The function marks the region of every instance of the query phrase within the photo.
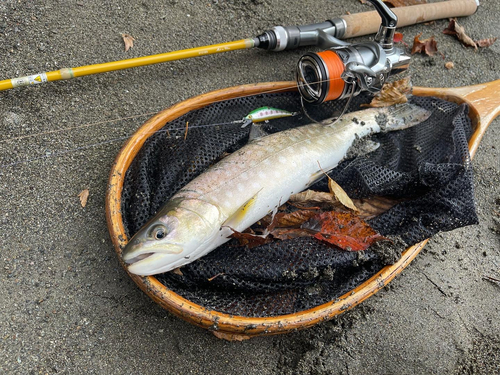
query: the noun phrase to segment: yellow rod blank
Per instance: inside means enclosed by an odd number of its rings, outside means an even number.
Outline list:
[[[65,68],[60,70],[0,81],[0,91],[22,86],[32,85],[37,84],[101,73],[160,63],[225,52],[241,49],[248,49],[254,47],[254,40],[251,38],[235,41],[211,45],[147,56],[117,61],[71,68]]]

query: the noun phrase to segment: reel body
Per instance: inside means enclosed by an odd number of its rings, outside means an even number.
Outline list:
[[[381,90],[389,75],[400,73],[409,67],[410,57],[403,48],[393,45],[394,33],[397,23],[397,16],[384,4],[379,0],[370,0],[382,18],[382,23],[374,41],[355,44],[349,44],[325,33],[320,36],[323,46],[327,45],[330,49],[315,53],[308,53],[301,57],[297,65],[295,77],[299,91],[305,101],[315,104],[320,104],[326,101],[340,99],[357,95],[362,91],[367,91],[375,94]]]

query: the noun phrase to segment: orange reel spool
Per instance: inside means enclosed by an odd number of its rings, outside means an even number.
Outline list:
[[[301,96],[309,103],[320,104],[326,101],[340,99],[344,98],[349,85],[343,80],[342,75],[345,70],[345,65],[341,57],[334,50],[327,50],[317,53],[308,53],[300,59],[296,72],[296,79]]]
[[[344,65],[341,59],[338,54],[331,50],[327,50],[316,54],[323,59],[325,65],[327,69],[327,79],[328,87],[325,100],[326,101],[338,99],[344,91],[345,83],[341,76],[344,71]]]

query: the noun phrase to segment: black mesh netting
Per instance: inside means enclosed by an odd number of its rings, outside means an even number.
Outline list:
[[[406,130],[376,135],[381,147],[371,154],[344,162],[329,174],[354,198],[362,198],[375,195],[401,198],[405,201],[369,222],[375,229],[386,236],[396,236],[408,244],[414,244],[438,232],[476,223],[471,169],[467,143],[472,131],[467,114],[468,108],[434,98],[412,97],[414,103],[433,111],[432,117],[415,127]],[[182,275],[171,273],[157,275],[158,280],[182,297],[209,309],[244,316],[273,316],[297,312],[334,300],[366,280],[394,258],[387,249],[374,248],[363,252],[348,252],[335,249],[311,238],[275,242],[250,249],[239,246],[232,240],[197,261],[182,267]],[[122,196],[123,221],[128,234],[133,235],[172,195],[216,161],[226,152],[232,152],[246,143],[250,127],[244,128],[227,122],[242,118],[254,109],[263,106],[271,106],[291,111],[300,111],[300,101],[297,92],[258,95],[219,102],[189,113],[165,125],[164,130],[156,133],[147,140],[127,171]],[[299,116],[274,120],[264,126],[266,131],[271,133],[311,122],[306,116]],[[336,101],[308,109],[308,113],[317,120],[328,118],[342,109],[346,102]],[[354,110],[371,99],[366,96],[360,96],[353,99],[349,110]],[[314,184],[313,189],[327,191],[326,180]],[[188,137],[184,140],[186,121],[189,125]],[[404,245],[396,243],[399,252]]]

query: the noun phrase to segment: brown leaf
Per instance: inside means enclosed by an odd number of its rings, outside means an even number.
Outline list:
[[[328,176],[329,181],[328,186],[330,191],[339,201],[341,203],[346,207],[354,211],[358,211],[356,207],[350,198],[340,185],[339,185],[332,179]]]
[[[456,37],[462,42],[463,45],[475,48],[476,49],[478,48],[477,44],[465,33],[465,29],[460,25],[457,22],[455,18],[451,19],[447,27],[443,32],[444,34],[457,36]]]
[[[372,99],[371,103],[365,106],[372,107],[384,107],[396,104],[408,102],[407,95],[411,93],[412,89],[410,79],[411,78],[407,77],[397,81],[384,84],[381,91]]]
[[[238,240],[241,246],[247,246],[251,248],[259,246],[271,241],[271,238],[265,235],[257,235],[253,233],[245,232],[239,232],[231,228],[230,228],[233,232],[230,237]]]
[[[78,196],[80,198],[81,206],[84,207],[86,206],[89,195],[89,189],[85,189],[79,193]]]
[[[290,196],[289,201],[293,203],[304,204],[331,203],[335,200],[332,194],[328,192],[321,192],[310,190],[306,190],[304,191]]]
[[[181,276],[183,276],[183,274],[181,270],[181,267],[178,267],[174,269],[171,272],[174,274]]]
[[[339,212],[332,211],[320,213],[313,218],[304,226],[304,229],[318,230],[314,237],[320,240],[337,246],[344,250],[351,251],[357,251],[366,250],[372,244],[378,240],[388,240],[374,230],[363,220],[356,215],[346,212]]]
[[[445,63],[445,68],[449,70],[454,68],[454,63],[450,61]]]
[[[269,231],[272,231],[275,227],[284,228],[297,227],[301,225],[308,220],[318,213],[314,210],[300,209],[302,210],[298,210],[288,213],[277,213],[271,224],[272,227],[268,228]]]
[[[284,228],[277,228],[272,231],[271,234],[274,238],[281,240],[287,240],[300,237],[310,237],[315,236],[316,232],[308,229],[300,228],[294,228],[290,229]]]
[[[239,335],[241,334],[228,333],[220,331],[212,330],[214,331],[211,331],[217,338],[226,340],[227,341],[242,341],[250,339],[253,336],[247,335]]]
[[[359,211],[358,216],[365,220],[369,220],[387,211],[394,206],[402,201],[401,199],[395,199],[383,197],[372,197],[368,198],[358,199],[353,200],[357,207]]]
[[[328,183],[329,190],[333,197],[336,199],[344,206],[355,211],[357,211],[357,209],[350,198],[340,185],[339,185],[329,176],[327,174],[321,167],[318,160],[318,164],[320,169],[327,177],[329,182]]]
[[[488,38],[475,41],[466,34],[464,27],[458,24],[457,20],[454,18],[450,20],[450,21],[447,27],[443,32],[444,34],[456,36],[460,40],[464,46],[472,47],[476,49],[476,51],[478,47],[482,48],[491,46],[498,38]]]
[[[124,34],[122,33],[121,35],[123,39],[125,48],[125,52],[126,52],[131,48],[133,47],[135,39],[134,38],[134,37],[128,34]]]
[[[495,38],[489,38],[478,40],[476,42],[477,46],[483,48],[491,46],[497,39],[497,37],[493,37]]]
[[[428,3],[427,2],[426,0],[383,0],[384,3],[390,6],[395,7],[400,7],[416,5]]]
[[[433,36],[427,39],[421,40],[420,41],[420,36],[423,34],[421,33],[416,36],[415,35],[413,46],[411,52],[411,54],[420,53],[425,54],[429,56],[433,56],[437,51],[437,43]]]

